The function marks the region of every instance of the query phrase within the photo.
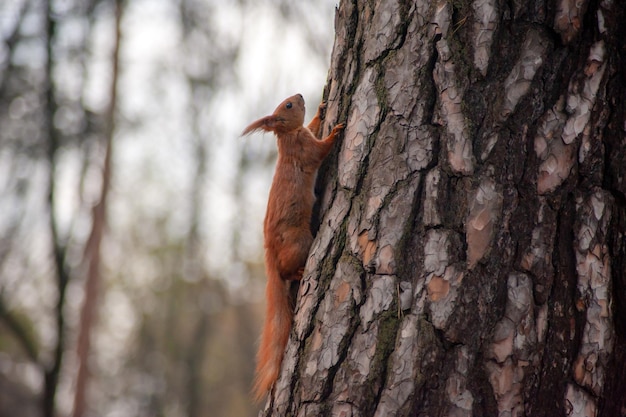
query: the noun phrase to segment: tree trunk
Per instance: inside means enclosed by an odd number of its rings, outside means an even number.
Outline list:
[[[326,127],[346,120],[345,135],[322,171],[319,229],[300,288],[296,317],[280,376],[261,415],[326,416],[626,416],[626,343],[624,331],[626,275],[626,181],[624,9],[624,1],[484,2],[384,2],[342,1],[336,15],[336,37],[325,95],[328,101]]]
[[[111,83],[109,89],[109,103],[104,116],[105,125],[104,130],[104,158],[102,170],[102,181],[99,200],[92,209],[92,227],[84,249],[83,262],[86,272],[84,300],[82,305],[76,351],[76,358],[78,363],[72,417],[82,417],[88,414],[88,397],[87,390],[90,377],[90,363],[92,330],[97,327],[98,317],[98,310],[101,288],[101,248],[107,222],[107,204],[110,186],[112,178],[113,139],[115,132],[115,118],[117,106],[117,94],[119,75],[119,68],[121,29],[121,25],[123,9],[123,0],[114,0],[114,12],[115,18],[111,64]]]

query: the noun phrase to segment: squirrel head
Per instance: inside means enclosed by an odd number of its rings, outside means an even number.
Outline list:
[[[290,132],[299,128],[303,125],[305,113],[305,103],[302,94],[297,94],[284,100],[275,110],[273,114],[262,118],[249,125],[242,133],[243,136],[257,130],[271,131],[277,134]]]

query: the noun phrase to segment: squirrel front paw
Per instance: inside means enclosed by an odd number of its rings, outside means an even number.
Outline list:
[[[340,123],[336,125],[335,125],[331,132],[331,134],[335,135],[341,132],[345,127],[345,123]]]
[[[325,116],[325,112],[327,107],[327,103],[326,101],[322,101],[319,105],[318,107],[317,114],[319,116],[320,120],[324,120]]]

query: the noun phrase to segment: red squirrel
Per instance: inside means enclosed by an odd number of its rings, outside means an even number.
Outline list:
[[[273,113],[252,123],[243,131],[242,136],[260,130],[276,133],[278,149],[278,159],[269,195],[264,227],[265,267],[267,277],[266,298],[267,302],[265,322],[257,357],[256,376],[253,390],[256,401],[262,400],[269,391],[278,377],[284,352],[293,320],[293,308],[290,299],[290,281],[302,279],[304,267],[313,239],[310,223],[315,200],[314,185],[318,168],[329,152],[337,136],[344,128],[344,124],[337,124],[326,138],[319,140],[326,103],[321,103],[315,116],[307,127],[303,126],[305,111],[305,103],[302,94],[297,94],[284,100]]]

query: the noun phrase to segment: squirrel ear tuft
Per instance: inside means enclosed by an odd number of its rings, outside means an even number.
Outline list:
[[[244,130],[240,136],[244,136],[258,130],[273,131],[276,124],[276,120],[275,116],[271,115],[272,116],[267,116],[260,119],[252,123],[247,127]]]

